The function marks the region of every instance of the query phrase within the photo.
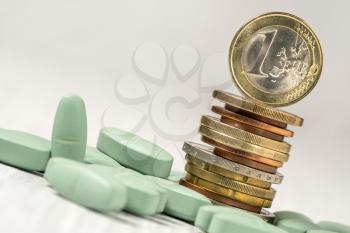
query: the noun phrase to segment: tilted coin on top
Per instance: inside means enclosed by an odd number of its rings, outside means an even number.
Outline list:
[[[285,13],[274,12],[259,16],[250,21],[241,28],[235,36],[230,47],[229,58],[229,62],[234,81],[242,92],[249,97],[261,103],[273,106],[284,106],[289,105],[298,101],[307,95],[314,87],[319,79],[322,69],[322,50],[318,39],[310,27],[301,19],[293,15]]]

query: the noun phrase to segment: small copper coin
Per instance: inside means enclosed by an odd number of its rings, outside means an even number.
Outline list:
[[[193,190],[213,200],[224,204],[227,205],[245,210],[257,213],[260,213],[262,209],[261,207],[257,207],[242,203],[215,193],[206,189],[186,181],[187,180],[181,179],[179,183],[184,186]]]
[[[234,162],[253,168],[270,173],[274,174],[277,172],[277,168],[275,167],[270,166],[263,163],[261,163],[251,160],[248,158],[239,156],[234,154],[230,152],[217,147],[214,150],[214,154]]]
[[[285,129],[287,126],[287,124],[285,123],[262,116],[255,113],[249,112],[242,109],[237,108],[233,106],[226,104],[225,103],[225,108],[230,111],[250,118],[256,119],[256,120],[264,122],[268,124],[276,126],[280,128]]]
[[[269,168],[267,172],[271,173],[275,173],[277,171],[273,172],[269,172],[283,166],[283,162],[278,161],[263,157],[258,155],[252,154],[233,148],[229,147],[211,139],[207,137],[203,136],[202,135],[201,139],[203,142],[215,147],[216,149],[219,148],[234,155],[235,156],[237,156],[249,159],[253,161],[267,165],[271,167],[272,168]],[[260,171],[262,169],[256,168]],[[224,156],[219,155],[223,158]],[[247,166],[251,167],[252,166],[246,165]]]
[[[274,126],[252,118],[243,114],[239,114],[239,112],[244,110],[242,110],[238,109],[228,105],[225,108],[217,106],[213,106],[212,109],[213,112],[230,119],[234,120],[243,124],[251,126],[256,129],[257,128],[272,133],[272,135],[276,135],[274,137],[278,136],[278,135],[288,137],[292,137],[294,133],[290,130]],[[228,108],[229,108],[235,111],[230,111]],[[247,131],[251,131],[248,130],[252,128],[247,128]],[[275,140],[281,141],[282,140],[274,139]],[[265,135],[260,135],[263,136]],[[282,138],[283,141],[283,137]]]
[[[235,120],[225,116],[222,116],[220,120],[221,122],[229,125],[246,131],[263,137],[271,139],[276,141],[283,142],[284,137],[280,135],[272,133],[268,131],[257,128],[254,127],[243,123],[241,123]]]

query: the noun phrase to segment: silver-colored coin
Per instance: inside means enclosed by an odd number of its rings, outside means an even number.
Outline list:
[[[192,142],[185,142],[183,146],[183,151],[192,156],[206,162],[207,163],[212,164],[227,170],[246,176],[260,180],[276,184],[280,184],[283,179],[283,175],[279,173],[273,174],[268,173],[233,162],[218,156],[213,153],[214,149],[213,147],[208,145],[204,145]]]

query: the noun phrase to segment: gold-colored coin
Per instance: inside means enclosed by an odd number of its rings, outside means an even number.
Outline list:
[[[193,184],[197,185],[223,196],[228,197],[230,198],[249,205],[268,208],[272,206],[272,201],[270,200],[265,199],[253,196],[230,189],[216,184],[187,173],[185,178],[184,179],[184,180]]]
[[[259,115],[266,118],[274,120],[283,124],[288,124],[296,126],[301,126],[303,123],[303,118],[295,115],[266,105],[260,104],[233,94],[223,91],[215,90],[213,93],[213,97],[226,104],[235,108],[244,110],[244,111]]]
[[[283,162],[285,162],[288,160],[289,156],[288,154],[276,151],[266,148],[253,144],[246,142],[219,132],[206,126],[202,125],[201,125],[199,129],[199,133],[204,136],[230,147],[231,147],[254,154],[260,155],[260,156]]]
[[[255,187],[245,183],[236,181],[228,178],[205,170],[198,167],[193,164],[189,163],[187,163],[185,167],[185,171],[193,175],[211,182],[224,187],[253,196],[262,198],[264,199],[273,200],[275,196],[276,192],[274,189],[264,189],[257,187]]]
[[[194,184],[189,182],[184,179],[180,179],[179,184],[184,186],[197,192],[200,193],[210,199],[211,199],[214,204],[216,204],[220,203],[225,205],[229,207],[233,207],[242,209],[251,212],[258,214],[262,212],[262,207],[259,207],[246,204],[227,197],[218,194],[203,187]]]
[[[321,74],[323,62],[323,58],[321,46],[317,37],[310,27],[301,19],[293,15],[279,12],[274,12],[259,16],[250,21],[241,28],[235,36],[232,42],[229,53],[229,61],[232,75],[235,82],[241,91],[249,97],[261,103],[276,106],[282,106],[289,105],[298,101],[303,98],[314,88],[318,81]]]
[[[188,154],[186,156],[186,160],[190,163],[200,168],[220,175],[231,179],[236,181],[243,182],[247,184],[266,189],[268,189],[271,187],[271,183],[239,174],[232,171],[230,171],[220,167],[213,164],[207,163],[206,162],[199,159]]]
[[[250,143],[263,147],[267,148],[284,153],[288,153],[291,149],[291,145],[288,143],[284,142],[280,142],[263,137],[243,130],[233,126],[220,122],[220,120],[214,117],[208,116],[202,116],[201,120],[201,124],[215,130],[216,131],[224,134],[244,141]]]
[[[205,145],[192,142],[188,142],[186,141],[183,146],[183,150],[188,154],[207,163],[214,165],[233,172],[237,173],[241,175],[246,176],[263,181],[276,184],[280,184],[283,180],[283,175],[279,173],[273,174],[265,172],[237,163],[231,161],[218,156],[213,153],[214,148],[208,145]]]

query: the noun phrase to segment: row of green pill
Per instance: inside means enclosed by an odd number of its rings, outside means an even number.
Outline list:
[[[220,206],[215,206],[204,196],[174,182],[178,179],[177,175],[171,177],[171,170],[173,158],[168,152],[156,145],[134,134],[115,128],[105,128],[101,129],[96,148],[87,146],[87,124],[85,106],[83,100],[77,96],[66,96],[61,100],[56,113],[51,141],[26,133],[12,130],[0,129],[0,162],[30,171],[43,172],[48,184],[62,196],[71,201],[100,212],[115,212],[123,210],[141,216],[153,215],[163,213],[193,223],[203,231],[213,233],[237,232],[242,233],[305,233],[325,233],[329,232],[350,233],[350,227],[335,222],[322,222],[316,225],[308,217],[292,212],[277,212],[274,225],[267,223],[257,216],[242,210]]]

